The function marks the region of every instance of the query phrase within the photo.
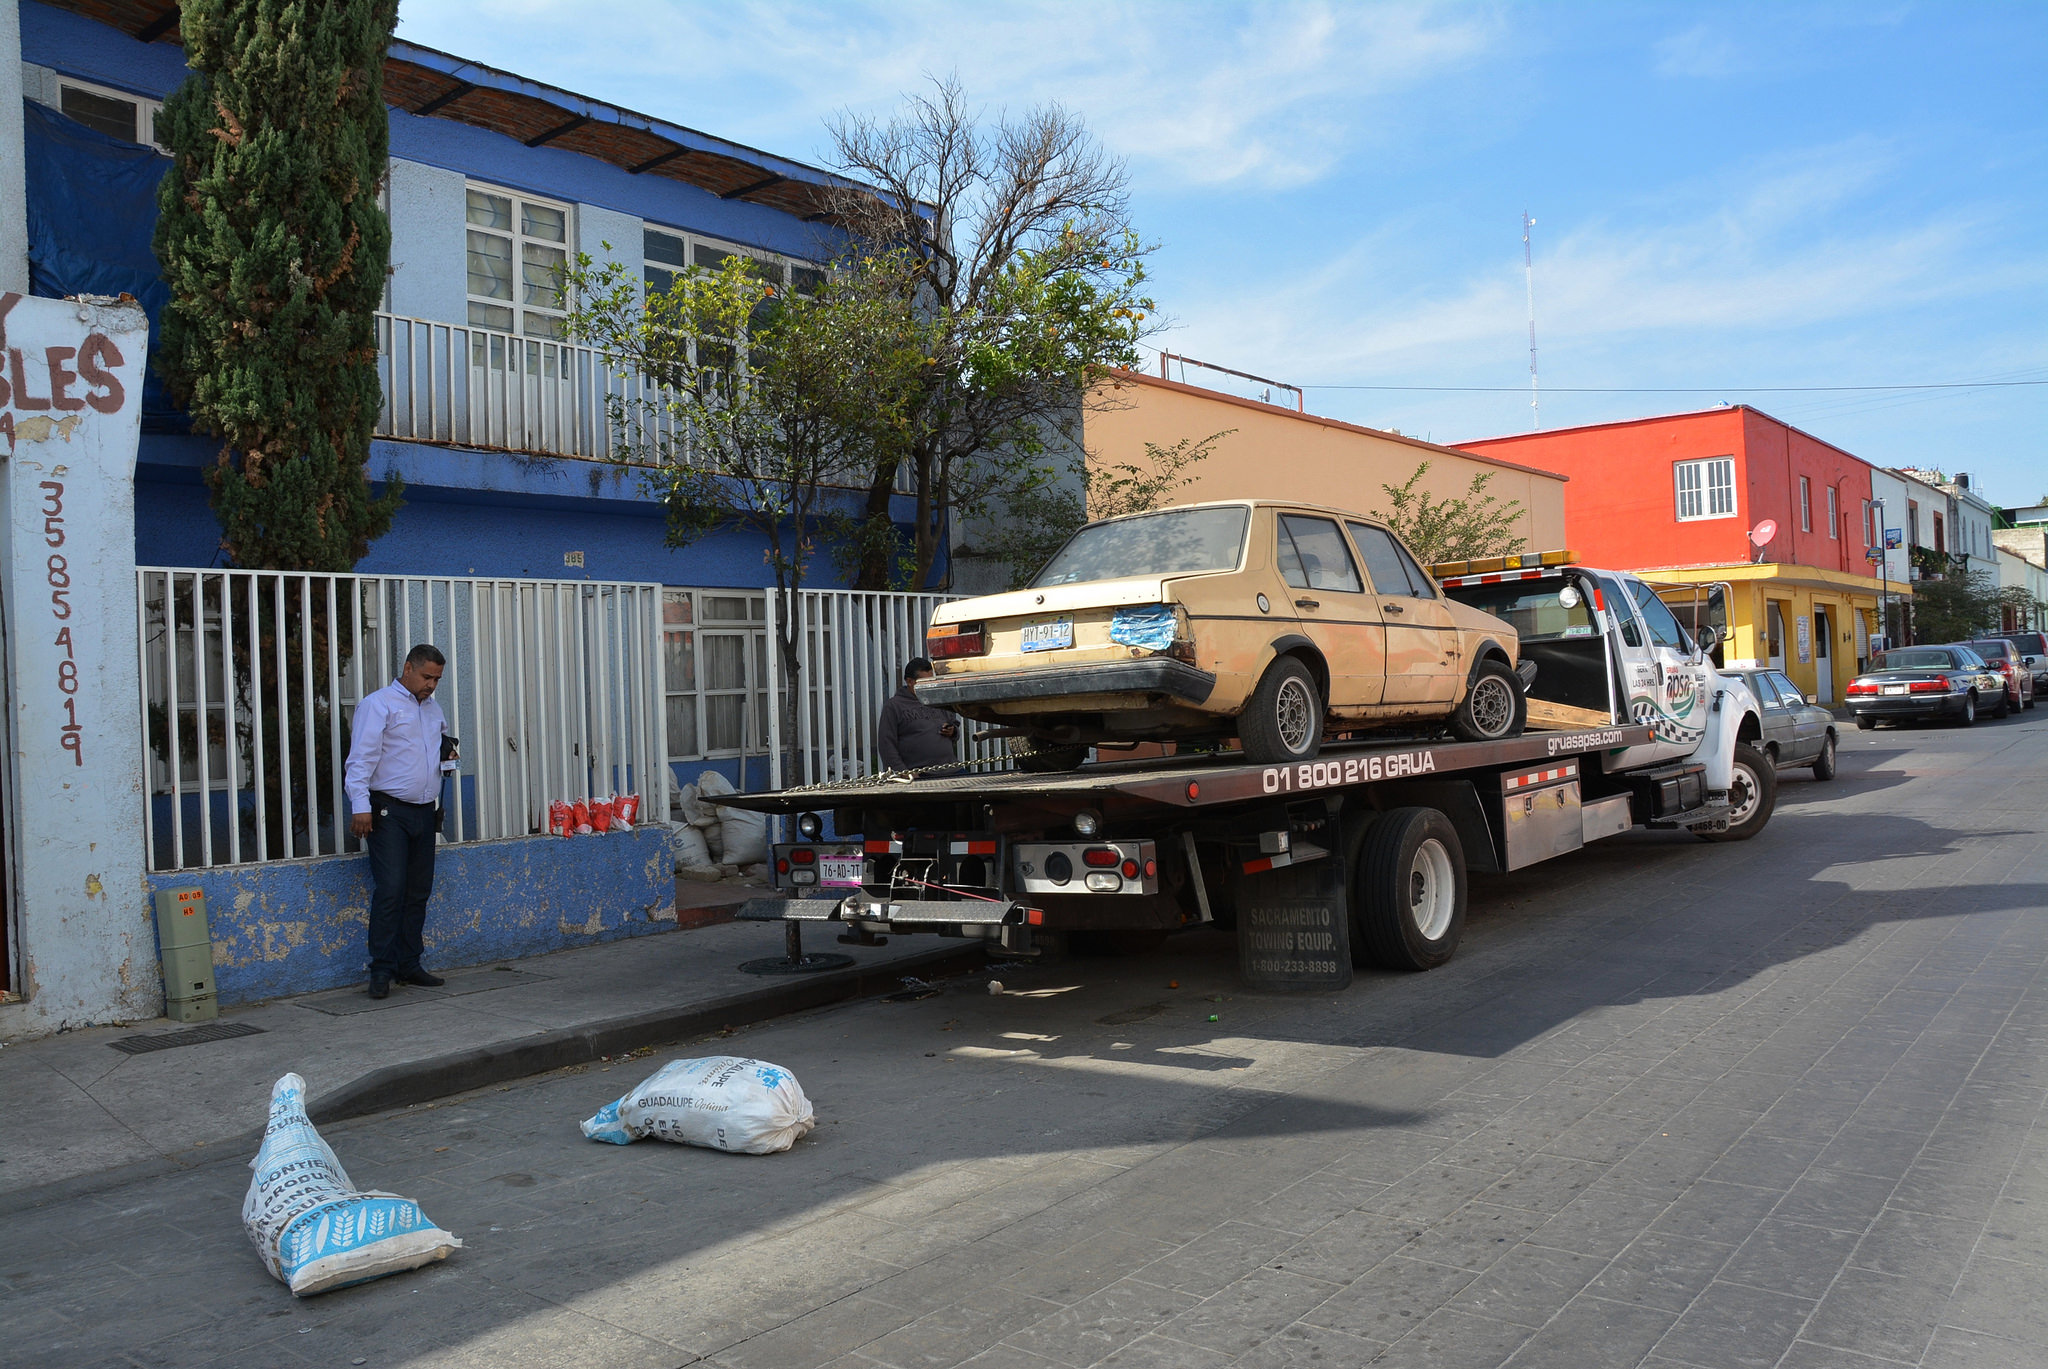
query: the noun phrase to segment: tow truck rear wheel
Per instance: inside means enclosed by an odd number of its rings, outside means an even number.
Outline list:
[[[1416,971],[1433,969],[1451,959],[1461,938],[1467,899],[1467,878],[1461,844],[1451,820],[1435,809],[1409,806],[1383,813],[1366,829],[1359,842],[1351,899],[1354,962],[1393,970]]]
[[[1498,741],[1522,735],[1527,719],[1527,699],[1519,676],[1503,662],[1490,658],[1481,662],[1472,675],[1466,694],[1451,717],[1450,730],[1460,739],[1470,741]]]
[[[1751,743],[1739,742],[1733,748],[1733,780],[1730,791],[1731,812],[1727,828],[1721,831],[1694,830],[1702,839],[1719,842],[1746,840],[1764,828],[1775,808],[1776,770],[1767,757]]]
[[[1285,655],[1271,664],[1239,718],[1239,737],[1245,761],[1259,765],[1286,764],[1314,759],[1321,746],[1325,719],[1325,703],[1308,668],[1297,658]]]

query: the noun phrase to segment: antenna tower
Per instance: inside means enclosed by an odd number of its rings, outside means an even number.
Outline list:
[[[1538,380],[1536,333],[1533,288],[1533,269],[1530,231],[1536,221],[1524,211],[1522,218],[1523,233],[1522,238],[1525,255],[1525,284],[1527,296],[1529,331],[1529,368],[1531,388],[1532,430],[1540,430],[1540,396]]]

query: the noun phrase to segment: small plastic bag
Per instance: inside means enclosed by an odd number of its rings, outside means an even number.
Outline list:
[[[738,1153],[763,1154],[784,1151],[816,1126],[813,1108],[792,1074],[778,1066],[749,1058],[719,1056],[672,1061],[580,1125],[588,1139],[623,1145],[647,1137]]]
[[[254,1173],[241,1211],[245,1228],[267,1269],[300,1298],[437,1262],[463,1245],[460,1239],[432,1224],[414,1201],[386,1192],[357,1190],[305,1113],[303,1078],[290,1072],[274,1083],[265,1140],[250,1165]]]

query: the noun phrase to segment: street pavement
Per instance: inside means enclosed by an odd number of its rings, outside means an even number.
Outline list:
[[[243,1165],[208,1164],[0,1215],[0,1365],[720,1365],[735,1369],[1124,1366],[1699,1366],[2035,1368],[2048,1363],[2048,1065],[2047,709],[1972,728],[1846,733],[1836,783],[1786,775],[1771,827],[1750,844],[1710,845],[1680,834],[1631,834],[1512,877],[1477,878],[1460,956],[1429,975],[1368,974],[1336,997],[1257,996],[1240,988],[1227,935],[1193,934],[1144,957],[984,969],[914,1003],[866,1000],[623,1061],[601,1062],[324,1128],[356,1182],[413,1196],[466,1247],[436,1267],[297,1303],[261,1269],[239,1226]],[[791,1068],[816,1103],[821,1126],[787,1154],[753,1158],[646,1142],[622,1149],[583,1141],[575,1125],[669,1056],[749,1053]]]

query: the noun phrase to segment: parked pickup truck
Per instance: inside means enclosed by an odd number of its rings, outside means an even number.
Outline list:
[[[843,941],[870,944],[891,933],[976,938],[1007,955],[1035,955],[1090,933],[1140,939],[1199,924],[1234,925],[1244,978],[1264,988],[1343,988],[1357,964],[1421,971],[1450,959],[1463,931],[1468,871],[1512,872],[1638,827],[1686,829],[1712,841],[1743,840],[1765,829],[1775,801],[1775,770],[1760,750],[1761,711],[1741,677],[1716,671],[1644,581],[1553,555],[1438,567],[1445,595],[1508,620],[1537,666],[1527,734],[1483,742],[1424,735],[1330,744],[1314,760],[1263,764],[1235,751],[1089,763],[1063,774],[1008,771],[915,778],[876,776],[796,790],[714,798],[721,805],[794,817],[794,839],[772,845],[773,881],[791,897],[750,901],[741,916],[785,923],[792,961],[801,961],[801,928],[834,926]]]

